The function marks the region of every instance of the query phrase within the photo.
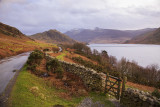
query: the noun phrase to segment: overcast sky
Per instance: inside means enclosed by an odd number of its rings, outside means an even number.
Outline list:
[[[130,29],[151,28],[160,27],[160,0],[0,0],[0,22],[16,27],[24,33],[27,34],[32,34],[45,31],[51,29],[56,29],[62,32],[72,29],[77,28],[88,28],[92,29],[96,27],[112,29]]]

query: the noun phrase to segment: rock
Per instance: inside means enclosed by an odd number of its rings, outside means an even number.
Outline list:
[[[85,98],[80,104],[78,107],[91,107],[93,103],[91,98]]]
[[[85,98],[80,104],[78,107],[105,107],[105,105],[103,103],[102,105],[100,101],[97,101],[94,103],[91,98]]]
[[[16,69],[11,72],[17,72],[19,70]]]
[[[47,73],[45,73],[40,76],[42,77],[49,77],[49,74]]]
[[[145,95],[145,92],[144,91],[140,91],[141,94],[144,95]]]
[[[97,103],[96,101],[93,105],[92,103],[92,107],[105,107],[105,105],[100,103],[98,100]]]

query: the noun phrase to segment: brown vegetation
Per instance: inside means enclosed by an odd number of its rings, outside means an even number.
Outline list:
[[[49,48],[54,47],[53,45],[37,41],[35,41],[31,39],[23,34],[17,29],[4,24],[0,23],[0,59],[6,57],[16,55],[24,52],[33,51],[35,49],[42,49],[47,47]]]
[[[160,28],[158,28],[158,29],[144,34],[137,36],[131,39],[132,40],[128,40],[124,43],[137,44],[160,44]]]
[[[77,42],[66,35],[56,30],[48,30],[50,31],[46,31],[42,33],[38,33],[30,36],[32,39],[43,41],[47,43],[52,43],[61,44],[68,43],[69,44]]]
[[[127,76],[129,83],[128,81],[129,86],[133,87],[132,86],[132,85],[136,88],[142,89],[149,88],[148,91],[152,91],[156,88],[160,88],[160,71],[157,66],[153,65],[147,66],[149,67],[144,68],[140,66],[134,62],[130,62],[124,58],[122,58],[119,62],[115,57],[111,56],[108,56],[107,52],[103,51],[100,54],[97,50],[93,50],[93,52],[91,52],[91,50],[83,44],[79,43],[77,43],[72,46],[64,46],[66,49],[67,47],[75,49],[75,53],[76,53],[81,56],[88,58],[90,60],[87,60],[84,58],[72,57],[72,61],[73,59],[74,58],[74,62],[75,62],[91,68],[105,73],[109,71],[110,75],[117,76]],[[94,64],[91,61],[97,62],[98,67]],[[152,86],[151,87],[151,88],[148,87]],[[73,56],[72,53],[71,55]]]
[[[88,94],[84,85],[81,79],[77,76],[68,72],[64,71],[63,71],[62,75],[64,76],[60,76],[63,78],[56,78],[59,77],[59,72],[61,72],[56,70],[60,68],[58,67],[61,67],[60,63],[56,60],[52,61],[53,60],[47,61],[43,56],[43,59],[41,60],[37,60],[41,62],[40,63],[35,69],[30,69],[30,72],[36,75],[44,78],[44,80],[49,81],[50,85],[55,87],[59,89],[63,89],[66,90],[66,91],[59,93],[58,96],[62,97],[68,100],[72,100],[71,99],[73,95],[76,96],[81,96],[88,95]],[[34,58],[30,57],[29,58],[27,62],[28,63],[28,67],[29,69],[31,65],[37,64],[39,63],[34,63],[34,64],[30,65],[29,64],[28,61],[35,62],[37,62],[38,61],[34,61],[30,60],[30,58],[34,60],[38,58]],[[37,54],[41,53],[40,51],[37,53],[34,54]],[[47,76],[43,76],[46,74],[47,74]],[[34,55],[32,56],[36,56],[38,55]],[[35,52],[34,50],[33,54],[34,52]]]

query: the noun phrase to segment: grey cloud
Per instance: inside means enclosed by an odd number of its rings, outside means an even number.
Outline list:
[[[147,8],[148,4],[143,6],[136,6],[132,5],[124,6],[124,4],[119,6],[119,0],[81,0],[77,1],[73,0],[8,0],[4,3],[5,0],[1,0],[0,3],[4,5],[0,5],[0,21],[16,27],[20,29],[22,31],[27,34],[31,34],[44,31],[50,29],[55,29],[59,30],[63,32],[74,28],[90,28],[99,27],[104,28],[127,29],[133,29],[149,27],[156,27],[160,26],[159,16],[160,10],[159,12],[160,9],[157,3],[158,2],[157,0],[153,0],[153,1],[157,1],[152,3],[150,8]],[[153,10],[152,5],[156,7],[154,8],[158,8]],[[114,1],[113,3],[111,2]]]

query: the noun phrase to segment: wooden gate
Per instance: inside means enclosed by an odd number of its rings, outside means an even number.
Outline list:
[[[105,95],[107,93],[111,95],[116,97],[117,101],[118,100],[120,99],[120,95],[122,94],[125,89],[126,78],[123,78],[122,91],[123,92],[120,92],[121,88],[121,85],[122,79],[117,77],[112,76],[107,73],[106,76],[105,92]]]

